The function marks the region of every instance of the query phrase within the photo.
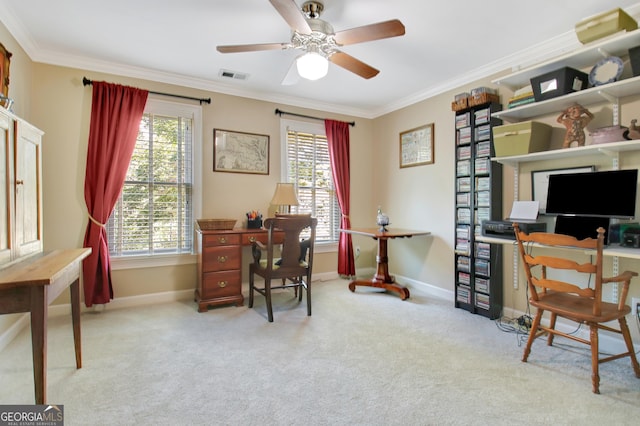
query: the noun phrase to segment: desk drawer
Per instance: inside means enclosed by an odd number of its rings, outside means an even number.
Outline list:
[[[202,299],[207,299],[223,297],[234,296],[241,294],[241,274],[239,270],[237,271],[211,272],[203,274],[203,278],[201,296]]]
[[[255,233],[246,233],[242,234],[242,245],[251,245],[254,241],[258,241],[264,244],[267,244],[268,236],[267,232],[257,232]],[[284,232],[275,232],[274,235],[274,240],[276,244],[281,244],[284,240]]]
[[[213,235],[204,235],[202,243],[203,247],[207,247],[227,245],[236,245],[240,244],[241,239],[239,234],[217,234]]]
[[[209,272],[231,270],[239,270],[241,267],[241,247],[238,245],[234,246],[229,246],[205,247],[202,254],[203,272]]]

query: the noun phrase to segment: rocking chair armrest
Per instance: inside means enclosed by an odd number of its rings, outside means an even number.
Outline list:
[[[619,295],[618,302],[618,309],[622,310],[625,306],[630,284],[632,278],[638,276],[637,272],[627,270],[618,275],[614,277],[602,278],[602,283],[623,283],[622,289]]]
[[[602,280],[603,283],[613,283],[626,282],[630,282],[632,278],[638,276],[638,273],[633,271],[629,271],[627,270],[614,277],[603,277]]]

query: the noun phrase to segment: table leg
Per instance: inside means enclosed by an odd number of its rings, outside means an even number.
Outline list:
[[[376,257],[377,267],[376,275],[370,280],[355,280],[349,283],[349,289],[354,293],[356,286],[366,286],[380,288],[397,293],[403,301],[410,297],[410,293],[407,288],[395,282],[395,278],[389,274],[388,269],[387,242],[388,238],[378,238],[378,252]]]
[[[76,279],[70,287],[72,318],[76,364],[78,369],[82,368],[81,338],[80,313],[81,313],[79,279]]]
[[[46,286],[39,286],[33,288],[31,292],[31,322],[32,348],[34,372],[35,402],[37,405],[45,404],[46,398],[47,345],[47,320],[48,310],[47,291]]]

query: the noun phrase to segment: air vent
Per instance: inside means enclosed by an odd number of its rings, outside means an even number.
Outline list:
[[[248,74],[239,72],[222,69],[221,69],[219,73],[220,78],[221,77],[233,79],[243,80],[247,80],[249,76]]]

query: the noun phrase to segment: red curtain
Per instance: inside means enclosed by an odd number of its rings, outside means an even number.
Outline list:
[[[83,261],[83,277],[85,305],[90,308],[93,304],[104,304],[109,302],[113,297],[109,251],[105,225],[119,197],[135,145],[140,123],[148,95],[148,91],[104,82],[92,82],[93,87],[90,128],[89,132],[84,194],[89,217],[83,246],[92,248],[92,254]]]
[[[349,217],[350,207],[350,160],[349,123],[331,120],[325,120],[325,128],[328,144],[333,177],[334,183],[336,190],[339,206],[341,210],[341,222],[340,227],[348,230],[351,226]],[[339,236],[338,257],[338,274],[351,277],[355,276],[355,265],[351,234],[346,234],[341,232]]]

